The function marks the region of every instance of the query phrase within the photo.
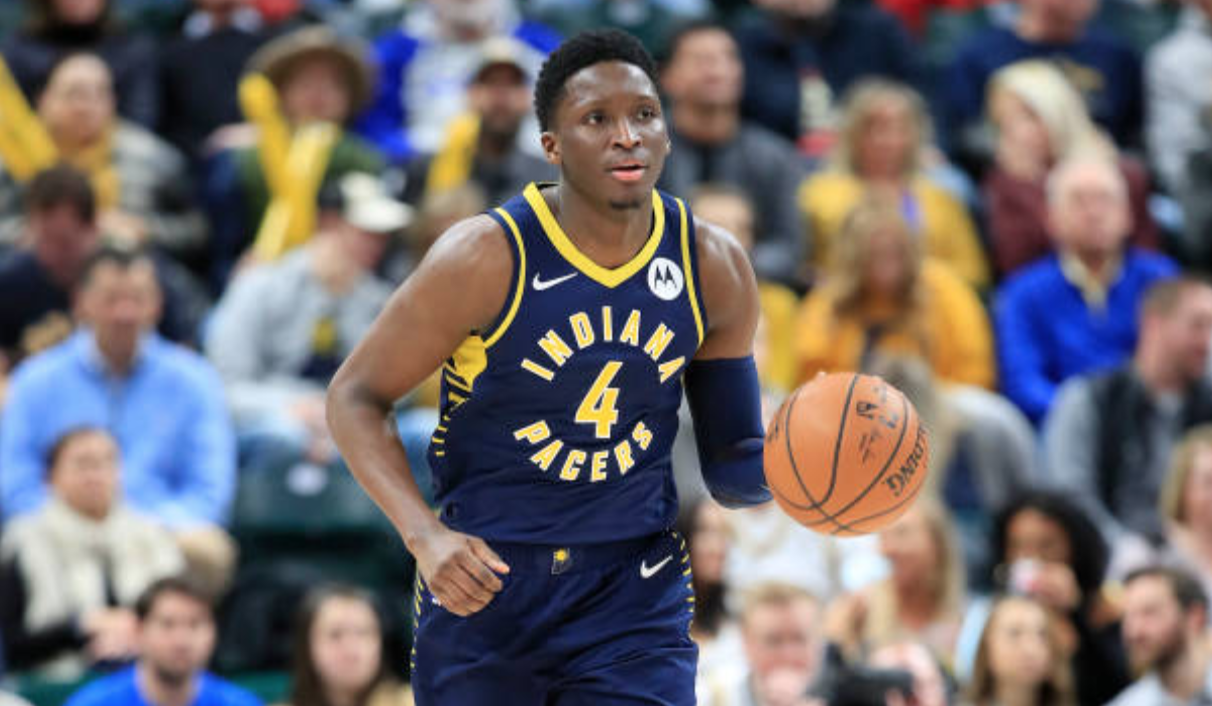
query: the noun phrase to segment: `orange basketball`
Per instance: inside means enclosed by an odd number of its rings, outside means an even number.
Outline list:
[[[928,435],[914,407],[901,392],[878,377],[848,373],[824,374],[798,388],[782,405],[769,425],[764,446],[765,476],[775,499],[787,514],[801,524],[818,532],[850,537],[875,532],[895,521],[908,509],[924,485],[929,457]]]

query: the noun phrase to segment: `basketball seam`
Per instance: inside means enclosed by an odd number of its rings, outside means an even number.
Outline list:
[[[925,486],[924,481],[912,490],[910,494],[893,505],[859,519],[851,522],[856,525],[878,518],[890,513],[894,512],[915,499]],[[865,534],[868,533],[857,530],[850,529],[850,531],[859,531]]]
[[[843,406],[843,410],[838,432],[835,442],[831,467],[831,475],[828,489],[820,502],[822,505],[830,500],[836,487],[837,471],[842,443],[845,436],[848,417],[855,387],[860,379],[859,375],[854,375],[851,380]]]
[[[793,502],[790,504],[798,509],[811,509],[820,512],[825,520],[833,522],[841,530],[844,526],[836,520],[834,516],[827,512],[820,503],[816,501],[812,494],[807,488],[799,472],[794,452],[791,446],[792,433],[785,433],[785,445],[792,472],[805,495],[814,507],[810,508],[803,508]],[[792,413],[800,392],[800,387],[788,402],[785,415],[786,425],[788,430]],[[810,522],[804,521],[803,525],[811,527],[821,523],[816,521]],[[846,410],[843,410],[843,423],[845,418]]]
[[[866,497],[869,492],[880,483],[886,474],[902,445],[906,435],[908,424],[903,424],[896,444],[888,456],[881,471],[870,482],[866,488],[859,493],[845,506],[837,511],[836,515],[842,515]],[[908,402],[902,393],[902,414],[908,417]],[[916,426],[915,435],[920,432],[921,424],[920,418],[915,416]]]

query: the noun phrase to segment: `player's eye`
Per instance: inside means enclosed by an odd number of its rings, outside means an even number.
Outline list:
[[[657,116],[657,112],[655,108],[651,106],[642,106],[639,111],[639,116],[641,119],[648,120],[655,118]]]
[[[601,112],[595,111],[587,114],[584,119],[587,124],[595,125],[600,124],[604,121],[604,116]]]

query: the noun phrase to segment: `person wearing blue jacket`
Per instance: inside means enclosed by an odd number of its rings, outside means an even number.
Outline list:
[[[1048,181],[1049,221],[1057,252],[1029,265],[1003,284],[994,299],[994,314],[1002,391],[1035,422],[1043,420],[1062,382],[1075,375],[1115,367],[1130,357],[1136,342],[1139,303],[1147,290],[1157,280],[1174,276],[1179,270],[1170,258],[1124,246],[1130,222],[1126,187],[1114,162],[1078,158],[1056,166]]]

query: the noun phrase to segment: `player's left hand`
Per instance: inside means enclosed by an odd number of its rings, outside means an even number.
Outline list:
[[[509,574],[510,568],[482,539],[454,531],[440,525],[435,530],[420,537],[409,546],[416,560],[418,568],[431,592],[449,612],[464,617],[471,615],[483,609],[504,586],[497,574]]]

